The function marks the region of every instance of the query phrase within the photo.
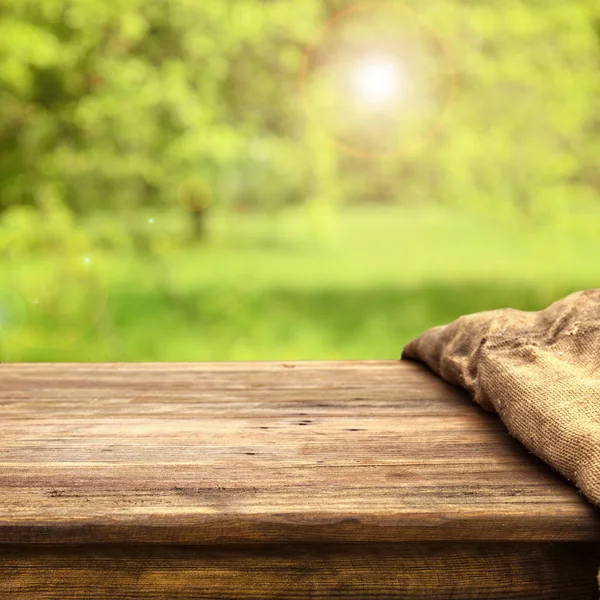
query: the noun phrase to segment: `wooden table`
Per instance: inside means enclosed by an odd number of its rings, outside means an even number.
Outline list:
[[[391,362],[342,363],[126,364],[0,365],[0,599],[75,599],[369,598],[598,599],[596,575],[600,562],[600,515],[569,485],[507,435],[500,421],[416,364]]]

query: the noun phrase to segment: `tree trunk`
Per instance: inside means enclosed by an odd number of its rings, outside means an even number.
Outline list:
[[[197,242],[206,240],[207,234],[207,209],[204,207],[197,207],[189,211],[192,219],[192,239]]]

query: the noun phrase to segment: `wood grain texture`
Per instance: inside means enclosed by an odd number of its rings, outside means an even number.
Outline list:
[[[477,544],[471,543],[339,545],[221,547],[101,546],[26,546],[0,547],[0,600],[165,600],[225,600],[317,599],[480,600],[597,600],[596,570],[600,560],[600,547],[591,544],[555,543],[536,544],[520,543]]]
[[[479,409],[457,389],[447,385],[418,365],[393,361],[344,363],[132,364],[0,365],[0,543],[234,544],[313,542],[408,542],[433,540],[506,541],[600,541],[600,517],[570,485],[509,438],[498,418]]]

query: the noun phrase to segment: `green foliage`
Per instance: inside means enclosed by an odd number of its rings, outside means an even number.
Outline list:
[[[600,136],[600,3],[596,0],[398,0],[358,4],[351,0],[0,0],[0,343],[13,359],[163,359],[338,358],[395,356],[402,343],[426,327],[467,311],[505,305],[539,307],[573,288],[593,284],[591,256],[597,256]],[[407,74],[406,94],[387,107],[359,99],[352,87],[360,61],[374,53],[393,57]],[[349,204],[417,204],[420,209],[383,212],[346,213]],[[480,217],[467,225],[452,213],[464,210]],[[501,236],[489,226],[488,218],[507,226]],[[541,292],[523,291],[533,274]],[[507,282],[505,291],[489,283],[490,276]]]
[[[178,186],[191,178],[203,178],[223,203],[248,195],[302,194],[307,187],[307,173],[292,166],[307,161],[307,151],[289,123],[300,121],[295,77],[306,38],[315,20],[315,5],[301,1],[261,3],[238,0],[232,4],[218,1],[162,0],[150,3],[132,0],[122,2],[51,0],[45,2],[1,0],[0,10],[7,18],[0,20],[0,110],[2,114],[0,154],[0,206],[34,203],[38,187],[57,181],[61,183],[63,197],[78,213],[100,208],[113,210],[178,201]],[[234,181],[236,173],[257,169],[264,171],[254,190]],[[268,167],[255,164],[272,154]],[[271,190],[263,184],[268,172]],[[272,185],[277,177],[286,184]]]
[[[584,174],[595,160],[591,147],[597,143],[599,122],[595,99],[600,93],[600,41],[594,30],[593,7],[598,5],[587,0],[550,4],[512,0],[502,4],[502,19],[492,18],[490,7],[484,3],[465,12],[458,30],[465,43],[456,47],[457,61],[461,66],[460,81],[461,86],[438,148],[438,159],[442,170],[440,182],[448,203],[460,198],[494,209],[494,205],[509,203],[526,214],[541,217],[564,216],[566,209],[598,197],[598,189],[592,190]]]
[[[127,0],[111,3],[100,0],[0,0],[0,207],[35,204],[39,190],[57,184],[61,199],[77,213],[108,209],[116,211],[178,203],[180,186],[194,179],[210,189],[213,205],[277,208],[288,203],[316,202],[336,206],[340,200],[428,200],[470,204],[488,211],[513,207],[525,214],[542,217],[556,206],[597,199],[599,184],[595,170],[600,134],[596,103],[600,90],[599,10],[596,0],[576,0],[566,3],[524,0],[488,1],[447,0],[377,3],[339,18],[340,12],[354,5],[349,1],[323,4],[320,0],[202,0]],[[340,85],[326,109],[310,95],[323,83],[336,86],[354,61],[374,48],[393,52],[413,75],[413,84],[421,89],[419,102],[396,110],[398,124],[360,112]],[[305,49],[314,47],[306,84],[310,101],[323,130],[317,135],[303,110],[300,85]],[[371,160],[350,155],[338,145],[351,135],[351,148],[376,152],[379,144],[388,156]],[[389,132],[401,125],[400,138]]]

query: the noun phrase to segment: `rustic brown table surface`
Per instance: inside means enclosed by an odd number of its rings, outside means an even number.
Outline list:
[[[491,598],[598,599],[596,573],[600,564],[600,516],[574,489],[511,438],[498,419],[416,364],[393,361],[205,364],[0,364],[0,598],[46,599],[191,598]]]

